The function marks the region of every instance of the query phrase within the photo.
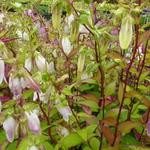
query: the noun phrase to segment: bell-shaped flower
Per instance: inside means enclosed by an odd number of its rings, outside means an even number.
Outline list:
[[[55,72],[55,68],[54,63],[52,60],[48,65],[47,68],[47,72],[50,73],[50,74]]]
[[[60,132],[61,135],[65,137],[66,136],[70,133],[69,132],[67,128],[63,127]]]
[[[69,37],[66,36],[62,38],[62,47],[65,54],[67,55],[72,51],[73,47],[70,40],[69,41]]]
[[[26,76],[26,80],[29,87],[30,87],[37,92],[40,92],[40,88],[38,84],[38,82],[37,84],[35,80],[34,82],[34,80],[27,72]]]
[[[34,112],[29,112],[31,113],[26,112],[26,114],[28,122],[28,126],[31,132],[32,132],[36,134],[40,132],[40,122],[38,117],[36,113]]]
[[[30,72],[32,68],[32,60],[30,56],[29,58],[28,58],[25,60],[25,64],[24,65],[26,69]]]
[[[35,61],[38,68],[41,72],[42,72],[46,71],[47,67],[47,63],[45,58],[38,52],[36,52],[35,55]]]
[[[34,14],[33,10],[30,9],[25,11],[25,15],[31,17],[34,22],[36,19],[35,15]]]
[[[27,33],[19,30],[16,31],[18,37],[23,40],[29,40],[29,37]]]
[[[3,127],[6,133],[7,140],[10,142],[13,142],[15,133],[17,126],[17,124],[14,118],[12,117],[8,117],[3,123]]]
[[[0,57],[0,85],[2,83],[5,76],[5,66],[4,62]]]
[[[39,150],[38,147],[37,147],[34,145],[28,148],[30,149],[27,150]]]
[[[80,24],[79,27],[79,32],[83,34],[89,34],[89,32],[84,25]]]
[[[64,106],[66,107],[57,107],[58,112],[62,115],[63,119],[68,122],[69,121],[69,117],[73,114],[72,113],[69,106]]]
[[[0,13],[0,23],[3,23],[3,20],[5,17],[3,13]]]
[[[14,77],[10,76],[9,79],[9,87],[14,96],[14,98],[18,99],[18,97],[19,99],[22,93],[22,89],[19,77]]]
[[[72,14],[68,16],[66,20],[70,29],[71,25],[71,24],[74,20],[74,15]]]
[[[147,129],[147,135],[150,136],[150,120],[148,120],[147,125],[146,131]]]
[[[42,102],[47,103],[48,101],[47,94],[42,92],[38,92],[38,93],[37,95],[37,92],[34,92],[33,97],[33,101],[36,101],[38,99],[38,95],[39,95],[39,100]]]

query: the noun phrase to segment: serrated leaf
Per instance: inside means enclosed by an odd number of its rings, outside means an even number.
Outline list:
[[[133,35],[132,26],[132,17],[130,15],[126,15],[122,20],[120,34],[119,32],[119,37],[120,47],[123,49],[127,49],[129,46],[132,40],[132,33]]]

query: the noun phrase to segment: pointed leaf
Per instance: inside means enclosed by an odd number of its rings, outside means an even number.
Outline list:
[[[132,19],[130,15],[125,16],[122,20],[121,27],[121,29],[119,35],[120,48],[121,47],[123,49],[127,49],[129,46],[131,42],[132,38],[133,31],[132,30]]]

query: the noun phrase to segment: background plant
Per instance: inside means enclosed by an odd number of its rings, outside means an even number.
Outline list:
[[[114,1],[68,0],[26,1],[20,0],[1,0],[0,5],[0,88],[0,100],[1,104],[0,121],[1,126],[0,131],[0,149],[16,149],[20,150],[47,149],[45,150],[58,149],[66,150],[68,149],[99,150],[137,149],[144,150],[148,149],[150,132],[150,122],[149,118],[150,108],[150,64],[149,39],[150,35],[149,28],[149,0],[118,0]]]

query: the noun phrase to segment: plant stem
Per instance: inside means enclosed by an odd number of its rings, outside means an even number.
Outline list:
[[[140,71],[138,75],[136,84],[135,87],[136,85],[135,89],[137,90],[138,89],[139,81],[141,75],[144,67],[146,56],[147,52],[148,40],[147,41],[145,47],[144,54],[142,62]],[[134,97],[131,101],[130,106],[131,104],[131,108],[129,110],[128,115],[128,119],[126,120],[130,120],[131,115],[134,104],[134,102],[135,98]]]
[[[139,26],[137,23],[136,28],[136,33],[135,46],[132,57],[130,60],[130,62],[127,68],[126,72],[125,83],[123,91],[123,95],[120,106],[119,107],[119,112],[117,117],[117,121],[115,129],[114,139],[112,145],[113,146],[114,146],[117,136],[118,129],[119,123],[120,118],[124,102],[126,89],[127,86],[129,73],[135,58],[137,52],[138,46],[139,32]]]
[[[53,137],[51,133],[50,122],[48,115],[47,115],[42,106],[42,102],[41,104],[39,97],[39,94],[37,93],[38,96],[37,101],[42,112],[47,122],[48,128],[49,126],[48,130],[48,134],[53,144],[57,144],[57,142]]]

